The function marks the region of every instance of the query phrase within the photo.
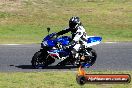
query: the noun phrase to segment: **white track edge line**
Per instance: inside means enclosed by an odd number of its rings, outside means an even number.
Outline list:
[[[24,45],[22,44],[0,44],[1,45],[7,45],[11,46],[16,45]],[[109,44],[116,43],[118,42],[101,42],[104,43]]]
[[[107,44],[114,43],[118,43],[116,42],[102,42]]]
[[[0,44],[1,45],[11,45],[9,46],[13,45],[11,46],[16,45],[23,45],[21,44]]]

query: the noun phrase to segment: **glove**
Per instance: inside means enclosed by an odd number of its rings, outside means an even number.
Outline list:
[[[64,50],[69,49],[69,46],[64,46],[62,47]]]

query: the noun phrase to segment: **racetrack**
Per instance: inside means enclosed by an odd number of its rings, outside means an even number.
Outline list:
[[[22,71],[26,72],[33,71],[44,71],[61,70],[63,71],[68,70],[76,70],[76,67],[71,66],[67,66],[62,68],[59,68],[53,65],[48,67],[45,69],[33,69],[30,62],[31,62],[31,59],[34,53],[40,49],[40,45],[38,44],[32,44],[28,45],[0,45],[0,72],[9,72]],[[129,42],[125,43],[103,43],[93,47],[96,51],[98,56],[96,63],[89,69],[96,70],[132,70],[132,42]]]

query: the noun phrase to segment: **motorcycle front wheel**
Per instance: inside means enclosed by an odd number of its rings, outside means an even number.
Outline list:
[[[36,52],[32,58],[31,63],[33,67],[33,68],[38,69],[38,68],[42,68],[46,65],[45,64],[42,58],[44,57],[42,57],[42,53],[43,52],[40,51]]]
[[[49,55],[45,53],[41,52],[43,51],[39,51],[37,52],[36,52],[32,58],[31,63],[33,67],[33,68],[37,69],[42,68],[44,68],[51,64],[55,62],[55,59],[54,59]]]

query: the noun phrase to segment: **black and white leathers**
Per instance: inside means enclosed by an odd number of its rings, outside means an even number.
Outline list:
[[[87,35],[85,30],[83,26],[81,25],[77,27],[75,29],[67,28],[57,33],[57,35],[62,35],[66,33],[71,32],[72,36],[72,40],[68,46],[69,47],[70,47],[76,50],[77,52],[82,44],[85,45],[87,45]],[[79,42],[80,40],[81,44]]]

